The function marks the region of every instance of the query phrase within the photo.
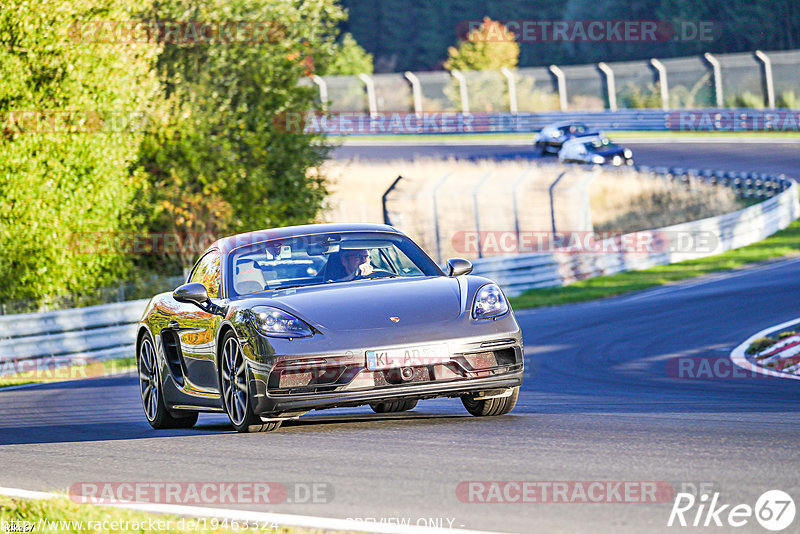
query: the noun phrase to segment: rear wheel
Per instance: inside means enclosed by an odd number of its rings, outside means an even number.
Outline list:
[[[417,404],[417,400],[398,400],[400,401],[395,401],[369,404],[375,413],[393,413],[405,411],[413,409]]]
[[[232,331],[228,331],[223,340],[223,349],[220,359],[220,382],[224,407],[235,429],[239,432],[261,432],[275,430],[281,426],[281,421],[263,422],[258,416],[253,413],[249,388],[248,369],[237,338]]]
[[[189,412],[171,413],[167,408],[163,396],[163,391],[158,362],[153,341],[149,333],[145,333],[141,341],[137,358],[137,364],[140,381],[140,389],[145,415],[151,426],[156,429],[181,428],[189,428],[195,425],[198,418],[198,412]]]
[[[465,395],[461,397],[462,402],[467,411],[474,416],[495,416],[504,415],[510,412],[516,404],[519,392],[519,386],[513,388],[510,396],[496,398],[484,399],[476,399],[471,395]]]

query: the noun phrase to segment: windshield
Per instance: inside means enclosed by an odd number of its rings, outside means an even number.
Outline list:
[[[605,150],[610,149],[618,147],[607,138],[598,138],[587,144],[587,147],[592,148],[596,150]]]
[[[232,296],[248,294],[263,291],[379,278],[436,276],[442,274],[438,267],[408,238],[394,234],[375,232],[331,233],[279,239],[253,244],[234,250],[229,256],[229,277]]]

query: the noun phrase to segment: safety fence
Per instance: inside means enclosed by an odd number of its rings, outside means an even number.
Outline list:
[[[504,69],[497,71],[457,71],[413,72],[349,76],[314,76],[301,83],[317,86],[320,106],[333,112],[363,112],[371,114],[401,112],[427,113],[445,111],[498,113],[503,112],[514,114],[529,112],[617,110],[639,108],[669,109],[718,108],[800,108],[800,50],[763,52],[759,50],[752,53],[722,54],[623,62],[601,62],[597,64]]]
[[[76,363],[84,364],[135,356],[135,324],[140,320],[149,299],[139,300],[49,312],[0,316],[0,376],[19,375],[33,379],[52,377],[57,369]]]
[[[696,178],[713,183],[735,187],[742,194],[761,196],[775,194],[771,198],[738,211],[718,216],[657,229],[611,237],[600,241],[587,250],[584,245],[572,250],[569,246],[553,252],[538,252],[511,256],[476,259],[474,272],[497,281],[509,295],[514,296],[533,288],[567,285],[581,279],[668,264],[714,255],[757,242],[786,227],[800,216],[797,183],[781,177],[747,177],[711,172],[694,174]],[[658,176],[668,180],[690,180],[690,173],[680,170],[672,170]],[[647,244],[646,249],[636,245],[644,240]],[[680,242],[687,239],[691,241],[688,247]],[[701,240],[704,246],[696,246]]]

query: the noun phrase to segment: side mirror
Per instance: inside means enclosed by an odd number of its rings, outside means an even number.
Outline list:
[[[457,276],[469,274],[473,270],[473,266],[471,262],[465,259],[457,258],[452,258],[447,260],[448,272],[448,276],[452,277]]]
[[[178,302],[194,304],[203,309],[205,309],[209,303],[209,297],[206,287],[201,283],[195,282],[184,284],[173,291],[173,298]]]

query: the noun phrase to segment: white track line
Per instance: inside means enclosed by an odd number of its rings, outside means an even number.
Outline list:
[[[394,524],[286,514],[257,512],[251,511],[216,508],[132,502],[117,504],[98,504],[96,505],[137,510],[151,513],[195,517],[201,517],[254,522],[261,524],[275,523],[279,525],[313,529],[386,534],[419,534],[423,533],[446,534],[499,534],[494,532]],[[0,494],[12,497],[31,499],[48,499],[66,497],[64,494],[0,487]]]
[[[738,346],[731,352],[730,357],[734,364],[744,369],[757,373],[773,377],[789,379],[800,380],[800,376],[788,373],[784,373],[770,370],[760,366],[755,365],[748,361],[745,355],[746,350],[754,340],[765,336],[771,333],[788,327],[796,324],[800,322],[800,317],[799,317],[774,326],[767,328],[753,335],[744,342]]]

